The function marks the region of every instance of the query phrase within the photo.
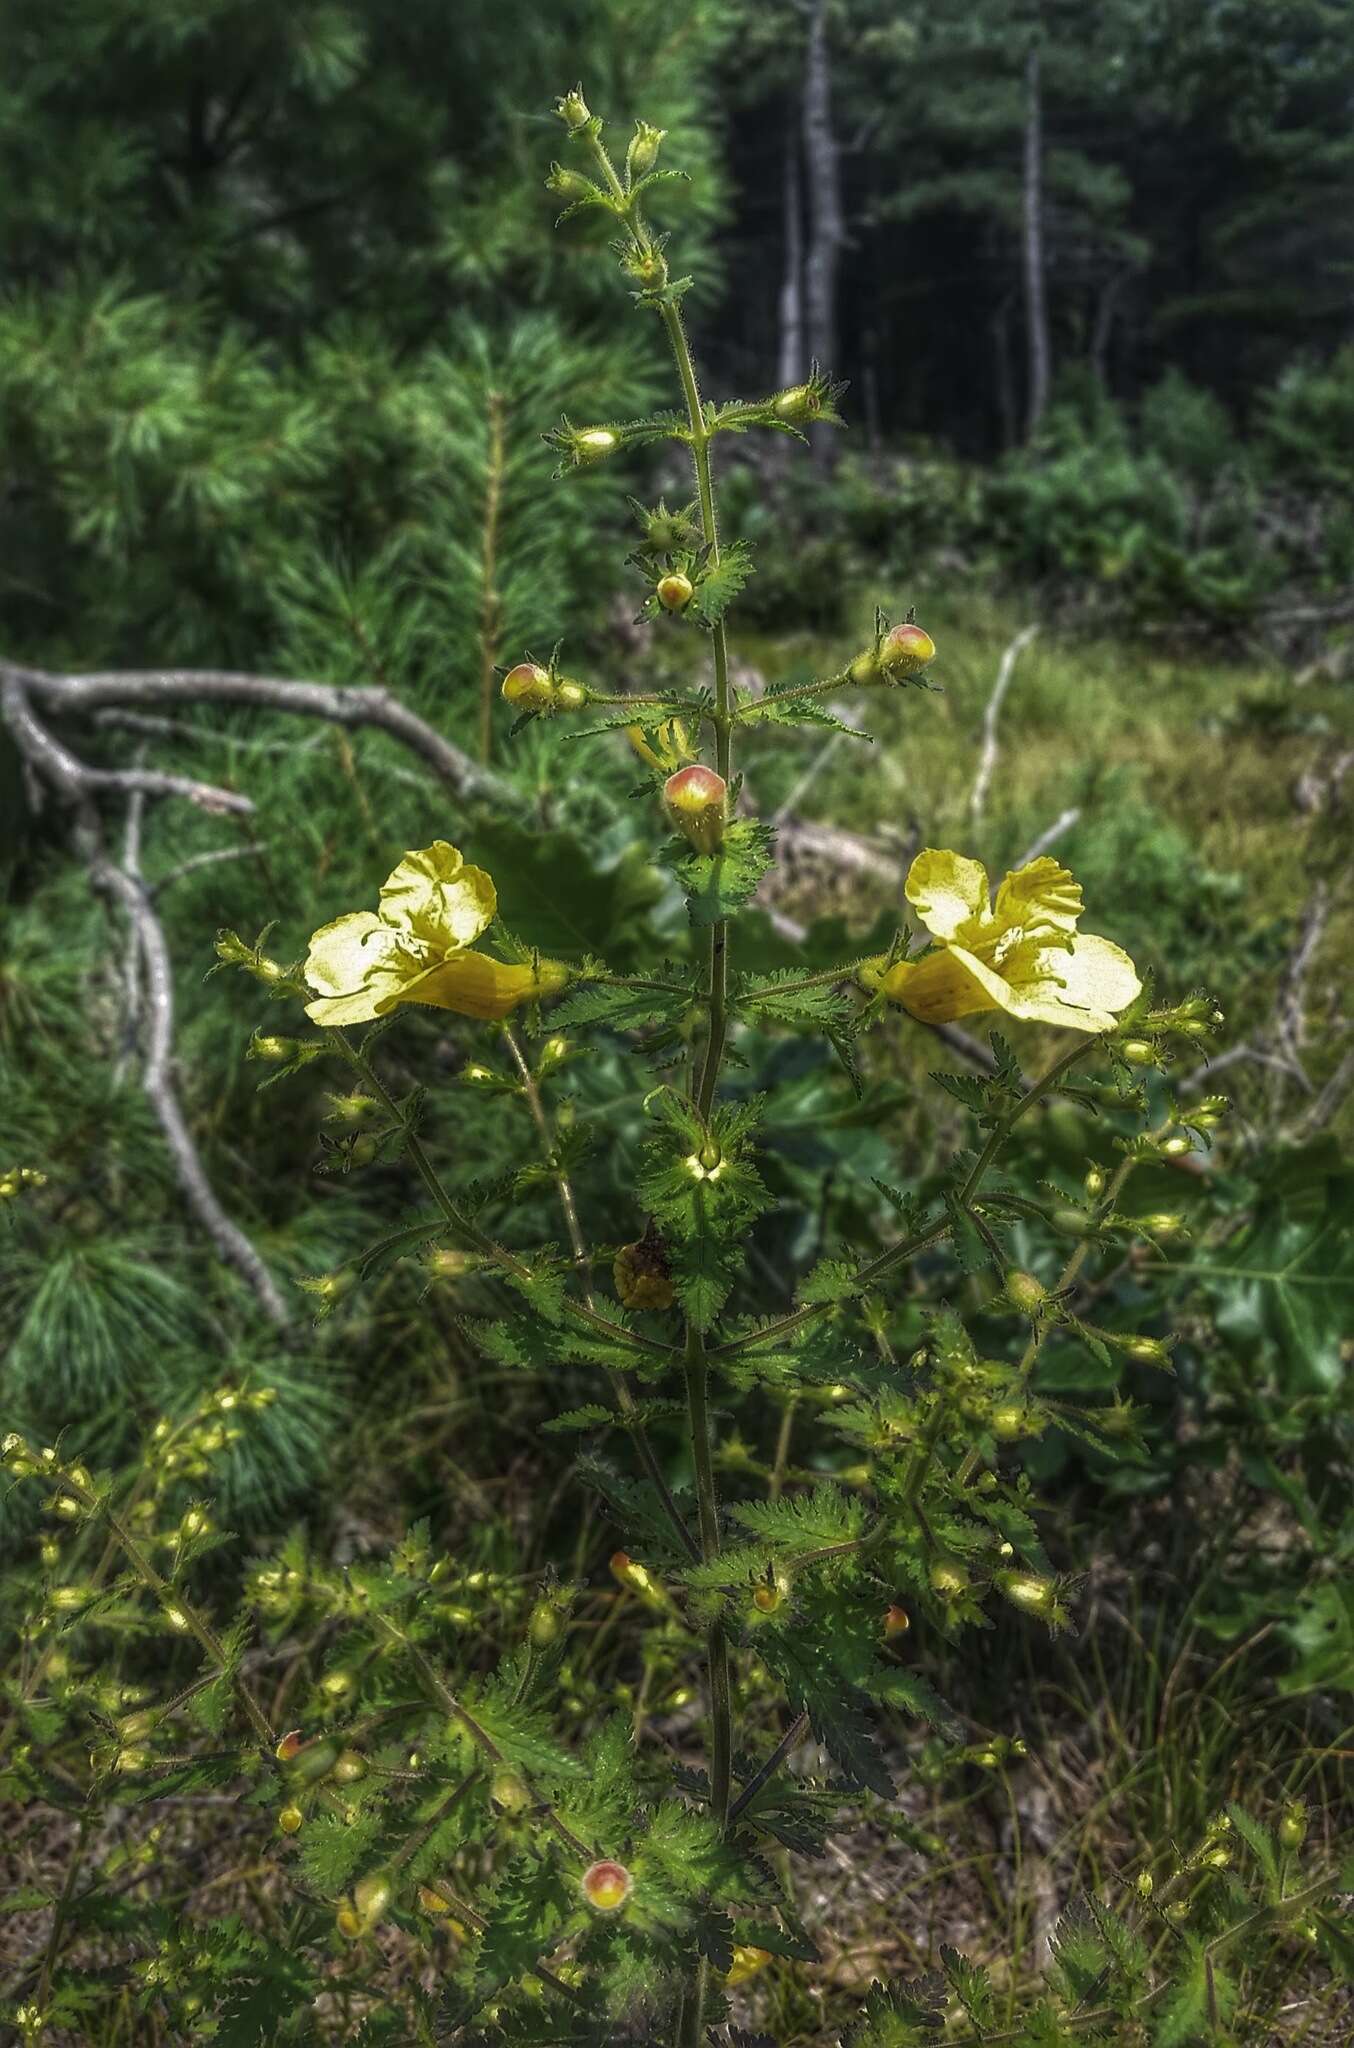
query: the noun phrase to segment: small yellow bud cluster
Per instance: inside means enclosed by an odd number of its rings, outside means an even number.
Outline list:
[[[46,1186],[47,1176],[38,1169],[24,1166],[12,1167],[0,1174],[0,1201],[17,1198],[25,1189]]]

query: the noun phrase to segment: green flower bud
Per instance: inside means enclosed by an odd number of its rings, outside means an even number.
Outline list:
[[[1094,1233],[1095,1222],[1084,1210],[1070,1206],[1058,1206],[1049,1215],[1050,1226],[1063,1235],[1084,1239]]]
[[[813,383],[805,383],[782,390],[773,402],[773,410],[777,418],[792,424],[803,423],[818,418],[822,409],[822,393]]]
[[[1135,1037],[1120,1041],[1118,1049],[1129,1063],[1133,1065],[1149,1066],[1157,1064],[1157,1051],[1152,1042]]]
[[[1306,1838],[1308,1824],[1305,1803],[1296,1800],[1287,1806],[1278,1824],[1277,1833],[1280,1845],[1287,1851],[1299,1849]]]
[[[966,1591],[970,1582],[967,1569],[958,1558],[949,1557],[938,1559],[930,1568],[929,1581],[933,1590],[945,1600],[955,1599]]]
[[[571,202],[588,196],[597,190],[593,182],[581,173],[554,163],[546,180],[546,187],[553,195]]]
[[[563,96],[556,102],[556,113],[571,134],[575,133],[586,126],[592,118],[580,85]]]
[[[1007,1297],[1016,1308],[1028,1315],[1037,1314],[1049,1300],[1048,1291],[1034,1275],[1018,1269],[1007,1271],[1004,1280],[1004,1286]]]
[[[642,120],[637,120],[635,133],[628,146],[626,162],[628,180],[632,183],[647,174],[654,166],[667,131],[653,126]]]
[[[531,1803],[531,1791],[520,1773],[510,1769],[496,1771],[491,1781],[490,1796],[493,1804],[508,1815],[515,1815],[525,1810]]]
[[[1000,1592],[1014,1605],[1025,1611],[1039,1615],[1051,1616],[1057,1609],[1057,1589],[1054,1581],[1036,1573],[1014,1571],[997,1573],[995,1582]]]
[[[860,687],[868,687],[879,684],[885,679],[877,656],[873,648],[862,652],[851,663],[848,670],[849,682]]]

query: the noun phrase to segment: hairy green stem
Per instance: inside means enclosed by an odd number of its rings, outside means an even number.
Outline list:
[[[530,1268],[520,1259],[482,1232],[460,1212],[437,1172],[410,1121],[363,1053],[353,1046],[341,1029],[333,1033],[352,1065],[400,1127],[407,1152],[428,1191],[451,1228],[483,1256],[520,1280],[530,1279]],[[562,1307],[570,1316],[606,1334],[609,1340],[624,1348],[666,1358],[676,1355],[673,1348],[626,1329],[579,1302],[565,1296]]]
[[[608,1368],[608,1376],[617,1405],[626,1420],[642,1464],[684,1549],[694,1561],[701,1555],[663,1474],[644,1424],[635,1419],[637,1404],[621,1371]],[[523,1094],[535,1123],[547,1165],[552,1162],[556,1142],[540,1091],[520,1042],[510,1026],[504,1025],[504,1037],[520,1077]],[[589,1284],[590,1256],[582,1230],[571,1180],[564,1168],[556,1166],[553,1170],[575,1264],[583,1287],[585,1304],[590,1311],[593,1306]]]

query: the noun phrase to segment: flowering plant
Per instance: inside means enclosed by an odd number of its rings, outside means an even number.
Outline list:
[[[1108,1456],[1133,1455],[1138,1425],[1128,1401],[1061,1397],[1038,1373],[1049,1336],[1168,1368],[1168,1334],[1091,1323],[1081,1288],[1087,1260],[1179,1234],[1179,1216],[1127,1207],[1133,1171],[1205,1147],[1221,1103],[1152,1110],[1147,1084],[1180,1047],[1205,1047],[1219,1019],[1206,995],[1159,1006],[1113,942],[1080,932],[1081,890],[1055,860],[1027,862],[996,887],[967,855],[929,848],[911,864],[905,897],[931,941],[803,972],[741,967],[737,930],[774,858],[774,833],[743,804],[734,755],[750,728],[838,725],[829,696],[923,688],[937,649],[920,624],[877,617],[870,643],[830,677],[745,696],[734,686],[726,619],[754,564],[719,535],[712,454],[722,435],[831,426],[841,392],[822,375],[761,400],[713,405],[701,395],[664,238],[648,224],[663,132],[640,122],[620,172],[579,89],[558,105],[577,161],[549,179],[574,211],[607,216],[638,304],[664,327],[684,409],[554,432],[563,476],[665,441],[687,452],[697,495],[689,512],[641,508],[647,618],[691,637],[693,682],[619,696],[526,658],[502,677],[515,722],[562,719],[569,735],[615,732],[645,766],[666,862],[685,899],[689,946],[632,974],[594,957],[561,964],[503,924],[492,877],[444,839],[403,856],[370,910],[347,910],[317,931],[295,969],[226,934],[219,950],[320,1026],[316,1040],[268,1040],[284,1070],[332,1055],[352,1072],[350,1164],[403,1149],[427,1200],[350,1268],[316,1285],[323,1309],[392,1259],[414,1252],[489,1291],[466,1334],[506,1370],[589,1372],[609,1399],[564,1412],[555,1425],[620,1445],[577,1466],[619,1534],[611,1578],[651,1619],[673,1716],[666,1743],[638,1742],[645,1716],[594,1713],[566,1727],[575,1585],[498,1586],[518,1651],[486,1673],[462,1638],[484,1581],[418,1526],[389,1559],[332,1566],[296,1544],[250,1573],[252,1619],[273,1642],[304,1633],[317,1646],[280,1729],[246,1662],[246,1628],[218,1631],[188,1590],[194,1566],[218,1540],[205,1502],[169,1518],[174,1477],[198,1477],[267,1393],[226,1391],[200,1415],[160,1428],[130,1506],[85,1467],[11,1436],[3,1456],[70,1523],[101,1523],[167,1630],[197,1644],[201,1675],[166,1705],[100,1698],[96,1776],[122,1786],[221,1783],[246,1771],[294,1859],[298,1910],[286,1940],[241,1933],[195,1946],[166,1924],[140,1988],[187,2037],[278,2039],[325,1981],[313,1954],[358,1953],[396,1932],[437,1958],[439,1987],[373,2011],[362,2039],[702,2043],[730,2016],[729,1996],[771,1961],[815,1958],[793,1877],[796,1862],[895,1790],[876,1710],[918,1722],[964,1755],[965,1725],[909,1655],[918,1638],[955,1639],[997,1603],[1054,1632],[1071,1626],[1076,1584],[1046,1556],[1017,1447],[1057,1427]],[[997,1010],[1030,1031],[1018,1049],[996,1034],[977,1074],[937,1076],[977,1127],[937,1188],[877,1184],[890,1241],[867,1258],[829,1246],[785,1305],[760,1294],[748,1238],[773,1205],[761,1135],[768,1103],[728,1078],[743,1046],[769,1032],[825,1039],[854,1081],[863,1033],[894,1028],[900,1006],[909,1031]],[[1226,1819],[1179,1855],[1160,1894],[1146,1872],[1124,1917],[1096,1900],[1057,1941],[1055,1974],[1024,2029],[1000,2031],[987,1974],[947,1948],[941,1975],[873,1989],[851,2039],[860,2048],[907,2048],[953,2023],[950,2039],[1056,2043],[1220,1997],[1223,1948],[1308,1906],[1323,1887],[1290,1882],[1305,1822],[1293,1808],[1274,1841],[1252,1818],[1236,1820],[1264,1876],[1264,1905],[1212,1890]],[[485,1190],[448,1184],[424,1141],[427,1095],[399,1096],[386,1077],[381,1036],[402,1006],[427,1006],[493,1027],[465,1075],[522,1105],[568,1245],[518,1244],[485,1224]],[[632,1188],[632,1238],[598,1246],[555,1090],[576,1047],[595,1040],[641,1063],[647,1136]],[[1043,1204],[1001,1176],[1024,1121],[1059,1093],[1103,1116],[1119,1157]],[[1179,1979],[1156,1970],[1143,1931],[1168,1910],[1187,1947]],[[98,1617],[107,1598],[96,1585],[53,1588],[53,1610]],[[793,1432],[807,1415],[827,1450],[796,1466]],[[185,1722],[219,1741],[210,1757],[176,1757]],[[999,1762],[1017,1745],[994,1733],[973,1754]],[[22,2027],[41,2033],[50,1971]]]

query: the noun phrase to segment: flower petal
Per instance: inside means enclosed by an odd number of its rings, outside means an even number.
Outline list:
[[[971,918],[987,913],[990,902],[987,873],[979,862],[947,850],[925,849],[912,862],[905,885],[905,894],[925,928],[936,938],[951,940]]]
[[[1118,946],[1096,934],[1078,935],[1070,949],[1058,947],[1041,948],[1033,957],[1030,973],[1013,986],[1009,1008],[1017,1017],[1092,1032],[1112,1029],[1117,1013],[1127,1007],[1139,993],[1142,986],[1130,957]]]
[[[914,962],[900,962],[891,968],[881,983],[885,994],[921,1021],[932,1024],[950,1021],[985,1010],[1011,1007],[1012,992],[1008,984],[967,950],[949,946],[926,955]]]
[[[305,979],[317,993],[317,1000],[306,1005],[306,1014],[316,1023],[329,1026],[368,1021],[379,1015],[379,1007],[407,978],[412,965],[395,932],[373,912],[353,912],[319,929],[312,937],[304,969]]]
[[[412,1001],[484,1020],[501,1020],[526,1001],[559,992],[568,980],[568,970],[558,963],[542,960],[535,964],[505,964],[473,950],[456,953],[403,987],[391,1003]]]
[[[1005,928],[1074,930],[1083,907],[1081,888],[1069,872],[1050,856],[1043,856],[1007,874],[998,889],[994,905],[997,922]]]
[[[484,870],[465,864],[458,849],[441,840],[427,848],[407,853],[388,878],[380,893],[381,914],[386,922],[447,953],[472,944],[488,926],[496,913],[496,894],[492,880]]]

